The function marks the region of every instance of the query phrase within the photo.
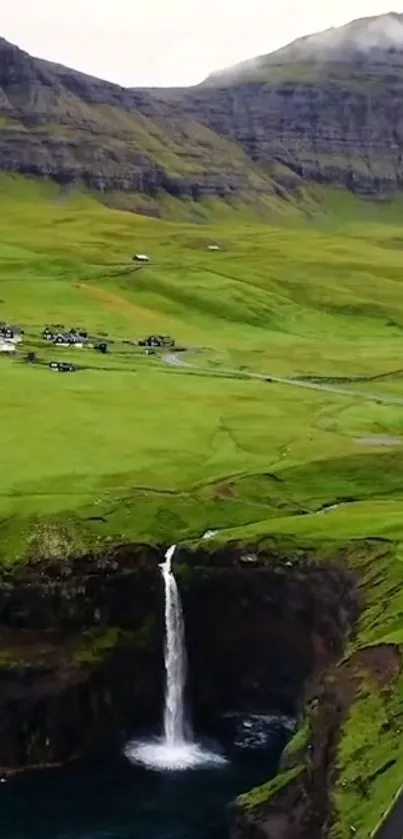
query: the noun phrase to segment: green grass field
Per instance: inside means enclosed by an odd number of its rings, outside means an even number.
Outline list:
[[[403,542],[403,381],[403,237],[401,233],[401,202],[381,203],[361,202],[340,192],[315,194],[308,214],[292,210],[261,220],[221,204],[203,206],[212,223],[198,226],[182,221],[152,219],[106,208],[89,195],[61,194],[54,185],[0,177],[0,319],[24,327],[25,337],[15,359],[0,355],[1,402],[0,545],[3,563],[22,561],[34,549],[49,553],[84,550],[111,540],[166,543],[199,539],[207,529],[220,530],[215,542],[241,539],[307,546],[327,556],[343,547],[361,574],[362,543],[382,539],[389,546],[379,559],[379,579],[367,583],[371,598],[356,644],[402,643],[403,571],[400,546]],[[395,749],[403,716],[400,683],[391,695],[364,687],[344,732],[340,750],[340,775],[348,784],[337,786],[335,797],[339,817],[333,837],[347,837],[349,824],[357,824],[357,839],[367,839],[401,781],[402,758],[382,773],[388,750]],[[93,336],[107,335],[111,352],[102,357],[91,349],[50,348],[40,337],[44,324],[57,322],[85,327]],[[151,334],[169,334],[188,352],[180,354],[181,366],[122,342]],[[263,380],[270,375],[330,380],[359,377],[364,381],[343,383],[343,393],[307,389]],[[51,372],[47,365],[51,359],[73,361],[83,369],[65,376]],[[374,806],[369,810],[358,779],[371,775]],[[137,252],[149,253],[151,265],[135,271],[130,257]],[[186,219],[189,207],[177,201],[168,214]],[[23,356],[33,350],[41,363],[27,364]],[[221,251],[209,254],[207,244],[218,241]],[[338,508],[317,515],[330,504]],[[391,727],[382,730],[386,715]]]
[[[396,469],[384,470],[385,460],[402,459],[399,449],[364,444],[359,438],[401,434],[401,405],[376,404],[353,392],[402,396],[403,339],[402,248],[399,223],[400,205],[364,204],[335,191],[323,209],[324,196],[318,193],[315,214],[283,215],[262,224],[244,213],[234,213],[229,221],[200,226],[157,220],[105,208],[89,195],[61,194],[54,185],[1,176],[0,187],[3,209],[0,220],[0,319],[24,326],[26,335],[17,358],[0,357],[3,398],[0,409],[3,446],[0,485],[0,516],[13,519],[16,533],[25,531],[26,518],[42,516],[82,520],[91,538],[112,537],[165,541],[200,536],[205,529],[251,524],[296,512],[311,512],[346,495],[353,501],[396,499],[403,487]],[[352,396],[311,391],[242,378],[244,371],[291,376],[346,377],[391,373],[379,382],[348,384]],[[85,326],[95,336],[107,333],[111,352],[103,357],[91,350],[52,349],[41,338],[41,327],[51,322]],[[195,368],[171,366],[121,342],[151,333],[169,334],[190,351],[184,356]],[[64,358],[85,368],[73,375],[52,374],[44,362]],[[138,251],[150,254],[151,266],[134,271],[130,257]],[[44,365],[26,365],[23,351],[34,350]],[[222,246],[218,254],[206,251],[211,240]]]

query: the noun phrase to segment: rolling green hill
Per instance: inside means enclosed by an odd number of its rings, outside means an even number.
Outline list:
[[[399,480],[383,464],[400,456],[399,449],[375,444],[378,437],[401,434],[403,308],[401,301],[400,205],[360,204],[342,193],[327,196],[327,211],[310,219],[280,217],[269,227],[243,216],[201,227],[160,221],[105,208],[94,199],[75,194],[61,200],[56,187],[3,176],[0,185],[3,209],[0,225],[0,320],[22,325],[27,333],[16,358],[0,356],[2,382],[10,398],[1,407],[4,446],[0,506],[4,516],[13,515],[16,531],[29,515],[79,516],[96,539],[119,533],[128,539],[200,536],[207,529],[260,521],[283,512],[311,512],[348,495],[355,501],[394,497],[401,491]],[[46,323],[80,324],[96,337],[107,334],[111,352],[104,357],[88,349],[50,349],[40,334]],[[159,354],[147,358],[142,349],[123,342],[150,334],[168,334],[187,352],[167,361]],[[64,358],[84,368],[71,376],[54,375],[46,365],[51,360]],[[301,378],[313,388],[264,381],[265,376]],[[134,252],[147,252],[151,264],[139,270],[130,260]],[[43,363],[30,365],[23,360],[29,350]],[[212,239],[220,245],[218,253],[206,250]]]

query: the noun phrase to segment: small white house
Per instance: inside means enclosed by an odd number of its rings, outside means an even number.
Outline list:
[[[207,250],[210,251],[219,251],[220,249],[220,247],[218,245],[214,244],[210,244],[207,246]]]
[[[151,260],[150,259],[147,255],[143,254],[136,254],[133,258],[134,261],[137,262],[143,263],[147,263]]]
[[[3,353],[13,353],[16,351],[16,347],[14,343],[13,342],[4,340],[0,338],[0,352]]]

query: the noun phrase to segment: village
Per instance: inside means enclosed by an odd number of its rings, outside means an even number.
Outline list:
[[[55,350],[68,348],[74,350],[92,350],[103,355],[119,351],[119,347],[132,347],[138,357],[140,353],[147,356],[155,355],[160,351],[175,347],[175,341],[170,336],[162,335],[150,335],[139,339],[121,338],[91,335],[84,327],[67,327],[63,324],[57,324],[45,325],[39,334],[28,333],[23,327],[0,321],[0,354],[32,364],[48,366],[50,370],[60,372],[72,372],[92,366],[83,359],[71,361],[59,360],[55,358],[48,361],[41,357],[41,347],[45,350],[52,346]]]
[[[90,364],[53,359],[49,361],[43,359],[39,354],[41,347],[52,346],[56,349],[63,348],[68,348],[76,350],[93,350],[103,355],[109,354],[112,346],[115,351],[119,344],[139,349],[147,356],[155,356],[158,352],[165,351],[174,347],[178,353],[186,348],[177,346],[174,339],[165,335],[152,335],[138,339],[109,337],[105,335],[99,336],[91,335],[85,327],[79,326],[67,327],[63,324],[59,323],[45,325],[41,328],[40,335],[29,333],[22,326],[0,321],[0,355],[12,358],[17,358],[31,364],[47,365],[51,371],[66,372],[74,372],[80,369],[89,368]],[[131,258],[139,267],[148,265],[152,262],[149,255],[142,253],[137,253]],[[221,247],[215,243],[211,243],[206,246],[207,251],[214,252],[220,251]]]

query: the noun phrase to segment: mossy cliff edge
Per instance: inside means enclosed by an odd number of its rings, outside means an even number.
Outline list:
[[[273,781],[239,798],[232,808],[232,837],[345,839],[354,827],[359,838],[369,837],[399,788],[402,767],[397,733],[403,721],[402,682],[399,630],[400,565],[391,556],[396,547],[386,540],[359,541],[325,550],[266,538],[257,543],[240,541],[179,548],[174,561],[184,605],[189,653],[189,688],[196,715],[217,715],[230,709],[259,710],[269,707],[300,715],[300,728],[286,750],[280,772]],[[158,725],[162,696],[163,591],[158,566],[164,551],[147,545],[122,545],[63,559],[34,557],[2,568],[0,583],[0,766],[3,773],[62,763],[103,748],[119,748],[128,736],[146,723]]]
[[[337,556],[355,577],[359,618],[350,623],[349,638],[342,654],[335,652],[333,662],[306,683],[305,700],[298,730],[284,752],[280,772],[272,781],[238,798],[233,807],[232,839],[347,839],[352,836],[363,839],[376,836],[401,788],[403,762],[400,745],[403,722],[403,690],[401,600],[403,568],[399,558],[400,545],[384,538],[364,541],[351,541],[347,547],[332,550],[333,562]],[[324,554],[316,556],[322,567],[327,566],[329,543]]]
[[[163,590],[158,566],[163,553],[153,547],[136,545],[111,548],[103,554],[47,560],[34,558],[3,568],[0,583],[0,766],[4,772],[61,763],[103,747],[106,742],[118,746],[139,725],[158,723],[162,699]],[[300,708],[304,685],[311,674],[322,669],[342,651],[347,628],[352,624],[357,609],[354,577],[338,563],[320,567],[305,554],[290,560],[267,550],[255,555],[236,547],[211,552],[178,550],[175,566],[185,609],[189,655],[189,687],[195,714],[216,715],[227,710],[277,708],[294,713]]]

